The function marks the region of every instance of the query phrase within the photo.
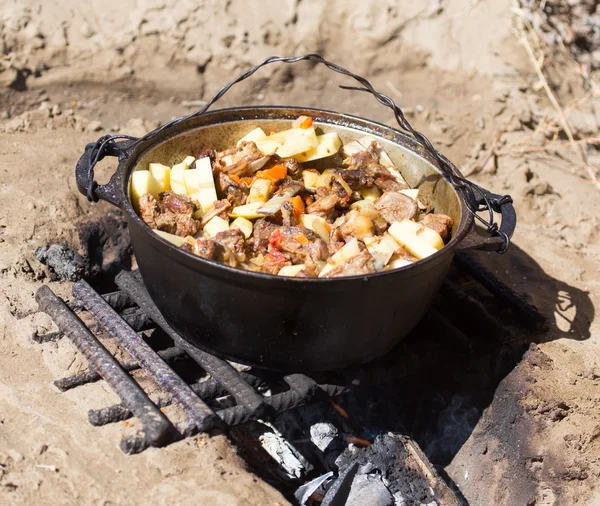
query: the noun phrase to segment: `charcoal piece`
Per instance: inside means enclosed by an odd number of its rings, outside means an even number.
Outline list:
[[[87,260],[65,244],[52,244],[48,246],[38,248],[35,253],[36,259],[48,267],[50,274],[51,281],[69,281],[76,282],[89,275],[89,264]]]
[[[310,427],[311,440],[323,453],[327,448],[339,435],[337,428],[333,424],[324,422],[319,422]]]
[[[398,495],[403,497],[407,506],[411,505],[427,504],[436,499],[431,490],[431,485],[421,469],[413,465],[412,457],[400,438],[390,434],[385,434],[377,437],[372,445],[361,449],[347,450],[336,461],[340,470],[340,474],[351,465],[358,464],[363,474],[367,472],[379,474],[388,485],[389,491],[394,495]]]
[[[373,473],[368,474],[357,474],[352,483],[350,493],[346,501],[346,506],[361,506],[365,505],[376,506],[395,506],[395,501],[394,497],[384,483],[380,475]]]
[[[294,496],[300,504],[300,506],[306,506],[307,503],[312,495],[323,488],[328,480],[330,480],[333,475],[332,470],[306,483],[298,488],[294,494]]]

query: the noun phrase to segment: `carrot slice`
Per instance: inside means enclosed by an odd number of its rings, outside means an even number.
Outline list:
[[[291,200],[293,204],[293,209],[294,217],[297,221],[300,216],[300,215],[305,213],[305,206],[304,202],[300,196],[296,196],[291,199]]]
[[[246,184],[247,186],[251,186],[254,181],[255,177],[240,177],[234,174],[233,174],[229,176],[232,180],[239,184]]]
[[[268,169],[259,171],[256,173],[256,177],[268,179],[274,182],[279,179],[285,178],[287,175],[287,167],[282,164],[277,164],[272,167]]]
[[[311,127],[313,123],[313,121],[311,117],[307,117],[299,126],[299,128],[303,129],[307,129]]]

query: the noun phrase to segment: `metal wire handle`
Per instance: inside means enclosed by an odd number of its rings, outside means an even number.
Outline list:
[[[296,63],[302,61],[310,61],[323,64],[331,70],[340,74],[350,77],[362,86],[352,86],[338,85],[343,89],[367,92],[373,95],[379,103],[391,109],[399,126],[411,135],[424,150],[431,156],[438,167],[455,188],[463,192],[469,213],[484,226],[490,235],[500,235],[504,241],[504,245],[498,252],[503,253],[507,250],[510,243],[510,239],[507,234],[500,230],[494,218],[494,211],[499,212],[503,204],[512,202],[511,197],[507,195],[497,198],[492,197],[487,191],[478,185],[468,180],[452,167],[434,147],[427,137],[412,127],[404,115],[403,111],[396,105],[392,98],[375,90],[368,80],[328,60],[317,54],[308,54],[303,56],[289,57],[272,56],[265,59],[242,74],[224,86],[200,109],[186,116],[174,119],[130,143],[126,143],[125,149],[129,150],[141,142],[150,140],[165,130],[188,120],[202,115],[234,85],[250,77],[261,68],[272,63]],[[119,149],[114,140],[126,138],[132,140],[129,136],[118,135],[116,136],[106,136],[98,140],[94,150],[94,156],[90,157],[90,164],[88,170],[89,184],[87,190],[88,199],[96,201],[94,175],[94,166],[102,158],[106,148]],[[478,216],[477,212],[488,212],[488,219]]]

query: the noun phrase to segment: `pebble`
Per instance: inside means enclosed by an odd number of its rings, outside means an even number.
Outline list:
[[[103,126],[101,122],[98,120],[94,120],[87,124],[86,130],[91,132],[95,132],[103,130]]]

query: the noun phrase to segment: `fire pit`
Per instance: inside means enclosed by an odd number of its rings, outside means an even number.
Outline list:
[[[99,426],[136,417],[143,426],[138,434],[122,438],[120,445],[124,453],[137,453],[150,446],[165,446],[197,432],[226,431],[252,469],[299,504],[458,504],[459,491],[441,477],[432,463],[443,466],[467,438],[483,408],[482,400],[444,391],[432,378],[450,362],[464,360],[475,353],[480,359],[512,345],[515,329],[542,330],[545,322],[537,311],[483,268],[472,256],[459,255],[438,297],[422,322],[404,342],[385,356],[366,365],[330,372],[307,375],[277,373],[229,363],[191,346],[167,324],[150,299],[137,273],[121,272],[115,280],[120,291],[100,295],[85,282],[75,283],[72,302],[61,301],[48,287],[41,287],[36,295],[41,309],[51,315],[59,330],[38,338],[40,342],[68,337],[89,362],[89,370],[54,382],[63,391],[104,379],[122,400],[120,404],[89,411],[89,423]],[[165,415],[164,409],[173,403],[182,408],[183,417]],[[122,348],[132,357],[132,361],[115,358]],[[151,378],[161,389],[151,389],[141,378]],[[514,349],[516,361],[524,351],[522,344]],[[96,323],[83,324],[91,315]]]

